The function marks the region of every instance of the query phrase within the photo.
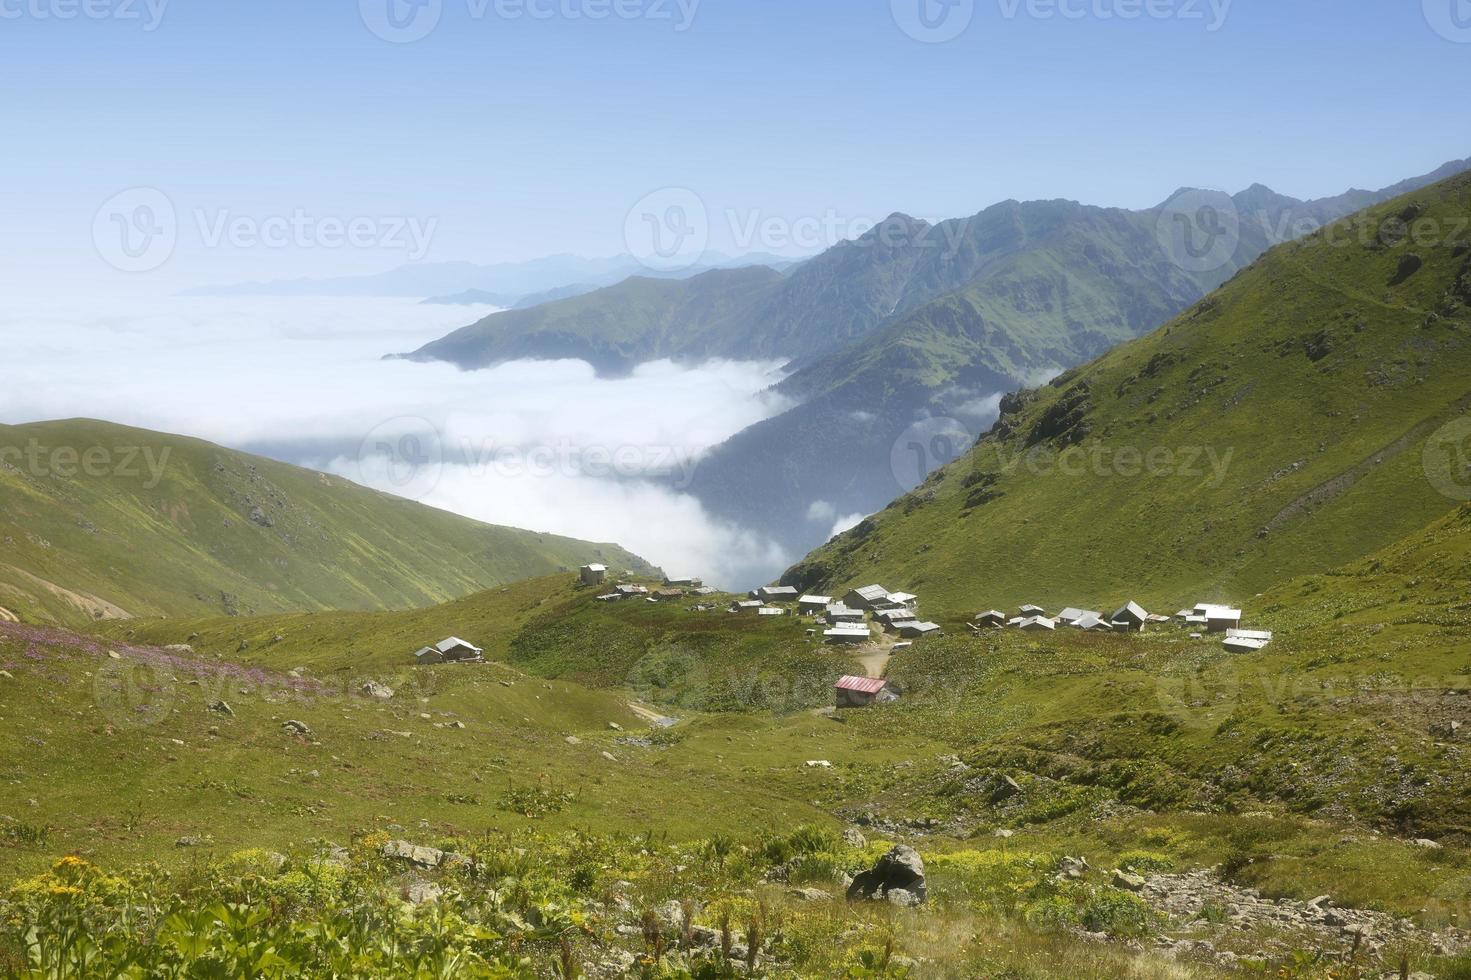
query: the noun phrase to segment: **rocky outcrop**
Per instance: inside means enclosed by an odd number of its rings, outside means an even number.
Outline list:
[[[896,846],[878,860],[873,868],[858,875],[854,880],[847,893],[848,900],[887,901],[900,906],[919,905],[927,899],[925,872],[923,860],[913,848],[902,844]]]

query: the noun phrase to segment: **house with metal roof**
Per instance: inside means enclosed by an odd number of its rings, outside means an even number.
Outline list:
[[[1086,631],[1113,631],[1115,627],[1111,623],[1106,621],[1098,613],[1089,613],[1068,624],[1074,628]]]
[[[853,644],[867,642],[873,637],[866,624],[837,624],[824,631],[823,635],[825,640],[829,642],[844,644]]]
[[[833,598],[828,596],[804,595],[798,599],[798,609],[801,613],[814,615],[822,613],[828,606],[833,604]]]
[[[885,598],[877,600],[872,604],[872,609],[879,610],[907,609],[912,610],[917,608],[919,597],[910,593],[896,592],[890,594]]]
[[[455,663],[466,662],[478,662],[483,660],[483,650],[465,640],[452,636],[431,647],[422,648],[414,654],[416,661],[421,664]]]
[[[866,610],[874,608],[874,604],[888,599],[890,594],[882,585],[871,585],[851,590],[844,598],[844,604],[852,607]]]
[[[922,622],[915,620],[901,622],[897,624],[897,631],[901,636],[912,639],[935,635],[941,633],[941,628],[938,624],[931,622]]]
[[[695,577],[666,577],[663,584],[666,586],[675,587],[698,588],[703,586],[702,579]]]
[[[852,708],[869,707],[881,700],[894,700],[893,695],[888,690],[888,681],[878,678],[844,676],[835,683],[835,703],[838,708]]]
[[[1055,631],[1056,623],[1045,616],[1035,615],[1023,619],[1018,625],[1021,630],[1032,632]]]
[[[1019,611],[1021,614],[1022,618],[1045,615],[1045,609],[1034,604],[1028,604],[1020,607]]]
[[[991,610],[979,614],[974,618],[973,622],[981,626],[998,627],[1005,627],[1007,620],[1006,614],[997,610]]]
[[[866,619],[864,612],[860,609],[851,608],[844,604],[839,603],[828,606],[825,611],[825,617],[831,623],[854,622],[862,622]]]
[[[767,586],[756,590],[756,597],[768,602],[793,602],[799,598],[799,593],[796,588],[784,586]]]
[[[1232,652],[1253,652],[1263,649],[1271,643],[1273,638],[1273,633],[1269,631],[1258,631],[1234,629],[1228,629],[1223,645],[1226,649]]]
[[[1142,631],[1149,618],[1147,611],[1131,600],[1112,615],[1111,622],[1116,630],[1122,632],[1137,632]]]
[[[1077,621],[1089,616],[1102,619],[1102,612],[1082,609],[1074,607],[1067,607],[1056,618],[1058,623],[1071,626],[1076,625]]]
[[[580,579],[583,585],[597,585],[602,584],[606,581],[607,571],[606,566],[599,564],[591,564],[580,567]]]
[[[734,602],[731,607],[731,611],[739,613],[750,614],[757,614],[759,610],[766,606],[760,599],[752,599]]]
[[[1205,614],[1207,633],[1222,633],[1240,627],[1243,615],[1241,610],[1224,607],[1214,607]]]
[[[786,615],[786,610],[779,607],[763,606],[757,610],[757,614],[763,617],[782,616]]]
[[[914,611],[907,608],[897,608],[899,609],[881,610],[874,614],[874,619],[890,632],[896,630],[905,623],[916,621],[916,616]]]

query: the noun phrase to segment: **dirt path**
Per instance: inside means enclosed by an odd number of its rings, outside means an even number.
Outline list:
[[[861,652],[855,655],[855,659],[862,665],[869,678],[882,678],[892,656],[893,647],[898,640],[894,634],[881,634],[877,640],[864,646]]]
[[[637,716],[653,725],[668,727],[676,723],[677,719],[664,716],[644,705],[634,702],[629,702],[628,707]]]

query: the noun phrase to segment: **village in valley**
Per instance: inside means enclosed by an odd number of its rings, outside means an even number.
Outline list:
[[[852,589],[841,597],[807,594],[792,586],[766,585],[721,605],[721,592],[695,577],[665,577],[660,585],[641,584],[631,572],[622,576],[629,581],[610,582],[606,565],[591,564],[580,567],[578,580],[584,588],[608,588],[594,597],[597,602],[681,603],[691,598],[702,600],[687,608],[690,612],[765,617],[798,617],[811,625],[806,628],[807,641],[851,648],[868,670],[867,676],[845,675],[834,683],[835,708],[862,708],[897,700],[899,696],[883,674],[890,657],[912,647],[916,641],[944,634],[942,625],[919,617],[920,596],[874,584]],[[1054,616],[1036,604],[1023,604],[1013,616],[995,609],[980,612],[964,625],[973,635],[1005,630],[1044,634],[1063,628],[1091,633],[1140,634],[1154,627],[1187,630],[1195,641],[1209,634],[1222,635],[1224,649],[1237,654],[1262,650],[1274,640],[1271,631],[1242,629],[1244,611],[1233,606],[1202,602],[1169,616],[1152,613],[1131,600],[1112,613],[1067,606]],[[412,654],[417,665],[484,662],[484,649],[453,635]]]

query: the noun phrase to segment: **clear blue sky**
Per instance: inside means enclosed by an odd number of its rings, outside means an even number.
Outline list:
[[[159,187],[186,216],[174,258],[151,276],[176,283],[380,271],[403,261],[396,248],[208,248],[191,215],[398,217],[437,222],[427,260],[495,261],[562,252],[601,255],[622,252],[625,215],[637,199],[666,185],[693,188],[711,209],[789,221],[827,215],[858,221],[901,210],[931,218],[968,214],[1004,198],[1066,197],[1104,205],[1148,207],[1182,184],[1237,190],[1256,181],[1303,198],[1389,184],[1471,152],[1471,3],[1453,0],[1358,0],[1234,0],[1216,31],[1211,0],[1060,0],[1069,15],[1040,0],[976,0],[968,29],[945,43],[922,43],[903,32],[888,0],[701,0],[686,30],[677,0],[524,0],[552,17],[499,17],[495,0],[438,0],[438,28],[414,43],[387,43],[365,27],[391,0],[170,0],[153,30],[147,0],[0,0],[0,124],[0,261],[6,287],[116,279],[92,246],[93,214],[114,193],[133,186]],[[1201,15],[1122,19],[1118,13],[1150,8]],[[107,16],[56,16],[86,2]],[[639,16],[569,17],[602,8]]]

